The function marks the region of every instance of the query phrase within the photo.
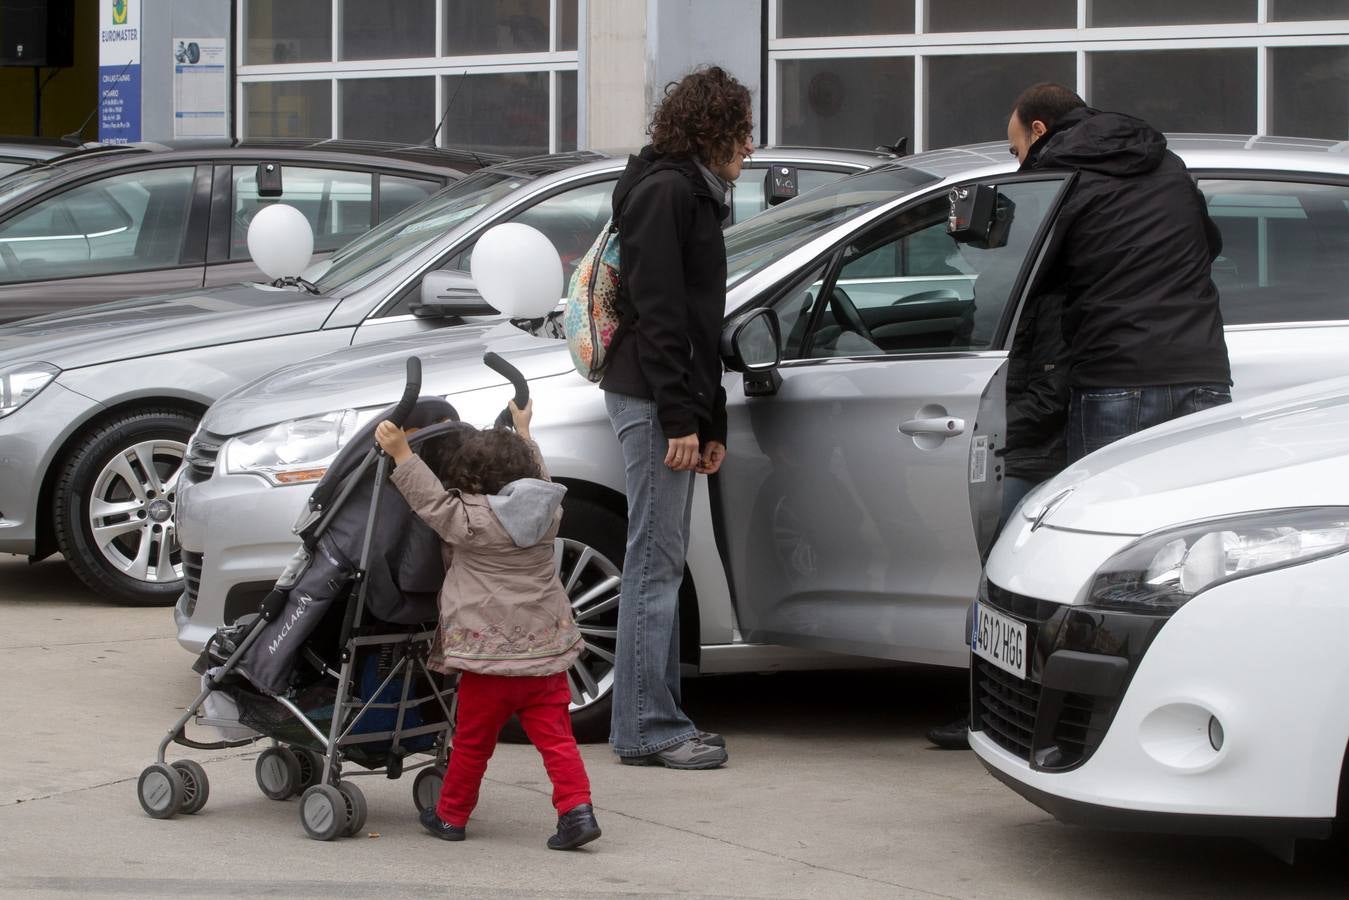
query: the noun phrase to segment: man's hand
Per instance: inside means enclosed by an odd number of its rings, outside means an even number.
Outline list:
[[[700,455],[700,446],[699,437],[695,432],[686,436],[668,439],[668,446],[665,464],[674,471],[692,471],[696,469],[699,463]]]
[[[699,474],[712,475],[718,472],[726,455],[726,446],[720,441],[709,441],[705,448],[696,470]]]
[[[521,410],[512,399],[509,403],[509,409],[515,431],[522,437],[528,440],[530,436],[529,426],[532,419],[532,409],[533,403],[532,398],[526,402],[525,408]]]
[[[384,420],[377,427],[375,435],[377,444],[397,463],[401,465],[412,458],[413,453],[407,441],[404,431],[396,426],[390,421]]]

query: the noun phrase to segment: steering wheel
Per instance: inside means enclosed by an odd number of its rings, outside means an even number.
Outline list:
[[[836,320],[845,330],[854,332],[873,344],[877,343],[852,300],[842,288],[836,286],[831,290],[830,301],[830,309]]]

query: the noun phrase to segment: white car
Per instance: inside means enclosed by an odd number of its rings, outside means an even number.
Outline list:
[[[1211,410],[1143,432],[1092,454],[1028,496],[992,550],[972,621],[972,747],[994,776],[1063,821],[1113,829],[1248,836],[1290,860],[1295,838],[1327,838],[1345,789],[1345,757],[1349,734],[1349,656],[1340,645],[1349,628],[1349,379],[1338,378]]]

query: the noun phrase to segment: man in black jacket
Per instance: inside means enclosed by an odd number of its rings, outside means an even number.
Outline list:
[[[1221,235],[1207,213],[1205,200],[1183,162],[1167,148],[1164,136],[1138,118],[1090,109],[1072,90],[1057,84],[1038,84],[1026,90],[1017,101],[1008,125],[1008,141],[1023,170],[1072,169],[1077,174],[1057,219],[1037,290],[1063,293],[1063,332],[1068,348],[1070,399],[1067,443],[1070,462],[1130,434],[1186,414],[1230,401],[1231,378],[1217,291],[1211,277],[1211,264],[1221,250]]]

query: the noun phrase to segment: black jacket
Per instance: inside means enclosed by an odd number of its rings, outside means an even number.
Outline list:
[[[647,147],[630,160],[614,191],[613,205],[620,250],[618,305],[621,319],[600,386],[605,390],[654,400],[663,434],[671,438],[697,433],[703,442],[726,440],[725,392],[721,385],[722,367],[719,344],[725,306],[726,258],[721,222],[727,209],[723,200],[714,196],[692,159],[664,157]]]
[[[1084,108],[1069,113],[1032,147],[1023,169],[1073,168],[1077,174],[1056,224],[1039,291],[1061,291],[1064,296],[1063,325],[1070,356],[1070,383],[1074,388],[1135,387],[1175,384],[1232,383],[1217,291],[1211,277],[1211,264],[1221,251],[1221,234],[1209,217],[1203,196],[1181,159],[1167,149],[1164,136],[1140,119]]]
[[[1062,296],[1055,294],[1037,294],[1028,300],[1019,316],[1009,358],[1006,385],[1006,436],[1001,454],[1006,476],[1041,482],[1057,474],[1066,466],[1066,428],[1069,397],[1067,349],[1063,339],[1061,320]]]

